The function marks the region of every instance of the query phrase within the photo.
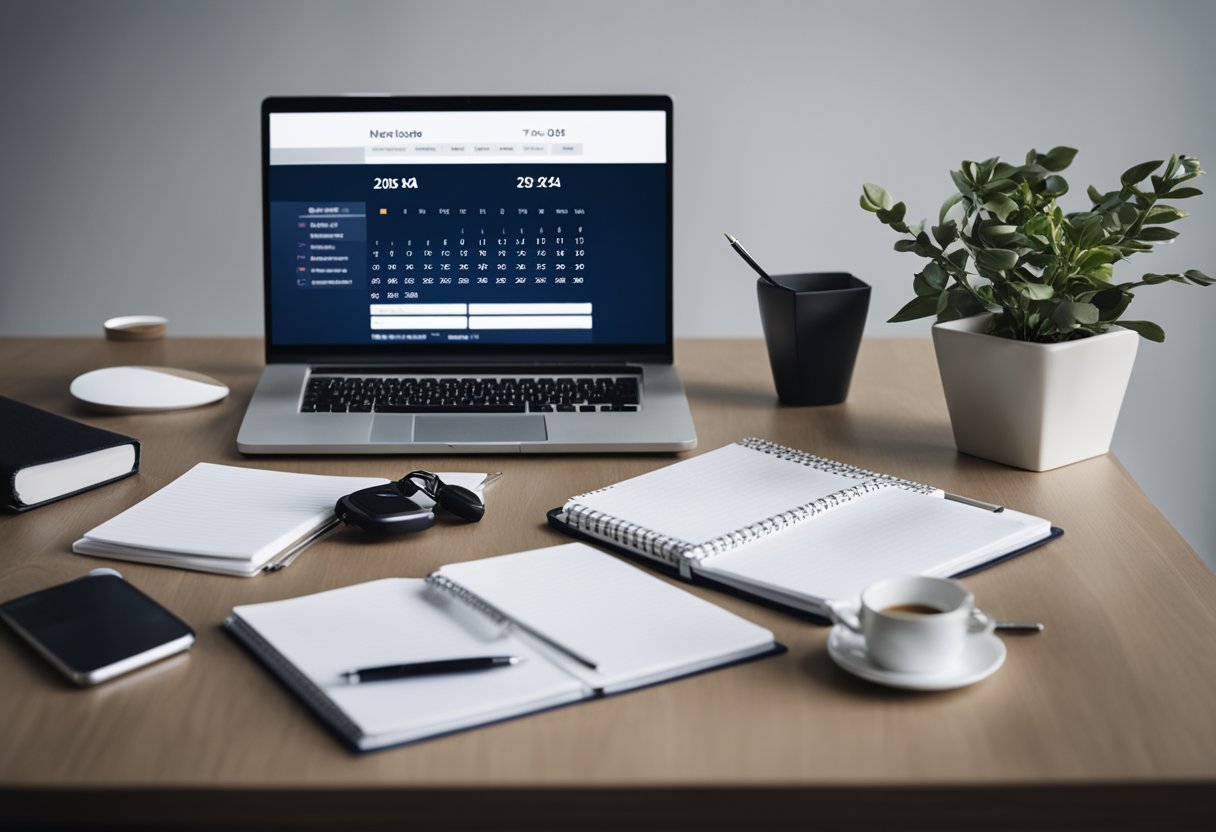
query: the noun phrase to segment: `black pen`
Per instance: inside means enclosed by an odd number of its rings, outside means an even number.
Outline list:
[[[347,671],[340,674],[348,684],[356,684],[399,679],[418,676],[480,671],[519,664],[523,659],[513,656],[489,656],[438,660],[363,668]]]
[[[723,234],[728,240],[731,246],[760,276],[764,280],[770,284],[775,286],[779,286],[757,262],[756,262],[736,239],[728,233]]]

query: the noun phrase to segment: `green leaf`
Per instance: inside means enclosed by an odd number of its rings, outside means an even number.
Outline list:
[[[1139,183],[1147,177],[1158,167],[1163,164],[1161,160],[1146,162],[1134,166],[1125,171],[1121,177],[1122,184],[1129,187]]]
[[[1179,236],[1179,232],[1171,229],[1160,227],[1145,227],[1136,235],[1136,239],[1143,242],[1162,242],[1174,239],[1175,237]]]
[[[975,252],[976,262],[981,267],[994,270],[1003,270],[1012,268],[1017,264],[1018,256],[1016,252],[1005,249],[995,248],[991,249],[980,249]]]
[[[895,242],[893,247],[896,252],[911,252],[916,250],[917,246],[916,240],[901,239]]]
[[[1044,183],[1044,193],[1052,197],[1056,197],[1061,196],[1068,192],[1069,187],[1067,181],[1062,177],[1053,174],[1045,178]]]
[[[1208,276],[1201,271],[1192,269],[1185,272],[1184,276],[1194,284],[1203,286],[1212,285],[1216,280]]]
[[[1051,319],[1061,331],[1068,332],[1076,329],[1082,325],[1096,323],[1099,319],[1099,308],[1093,304],[1086,302],[1063,301],[1056,306]]]
[[[938,256],[941,252],[933,243],[928,234],[924,234],[923,230],[917,233],[915,244],[913,251],[922,257],[931,258]]]
[[[1087,194],[1092,203],[1096,205],[1102,201],[1104,197],[1092,184],[1087,189]]]
[[[1175,188],[1162,198],[1177,199],[1182,199],[1202,195],[1203,191],[1193,187],[1182,187]]]
[[[1078,262],[1078,268],[1082,271],[1097,266],[1110,264],[1120,259],[1120,253],[1116,248],[1108,246],[1098,246],[1088,251],[1082,256]]]
[[[1109,282],[1113,276],[1113,266],[1110,264],[1103,264],[1093,266],[1083,270],[1082,274],[1103,282]]]
[[[961,171],[951,171],[950,175],[961,195],[966,195],[971,193],[972,189],[970,181],[964,175]]]
[[[1182,275],[1174,274],[1145,273],[1139,282],[1144,285],[1156,285],[1171,281],[1181,282],[1183,279]]]
[[[906,205],[902,202],[898,202],[889,209],[880,210],[877,215],[880,221],[889,224],[902,222],[906,213]]]
[[[1092,215],[1084,223],[1076,240],[1076,244],[1078,248],[1083,250],[1092,248],[1102,240],[1104,236],[1101,217],[1097,215]]]
[[[1156,204],[1149,212],[1144,222],[1145,225],[1158,225],[1170,223],[1189,216],[1188,213],[1170,205],[1160,204]]]
[[[1019,183],[1007,178],[1003,178],[993,180],[984,185],[983,190],[987,193],[1008,193],[1017,190]]]
[[[902,308],[887,321],[893,323],[909,321],[934,315],[937,311],[937,297],[917,297]]]
[[[963,193],[954,193],[947,198],[943,203],[939,212],[939,224],[944,226],[946,215],[953,206],[963,199]]]
[[[880,186],[872,183],[865,183],[863,186],[863,195],[867,201],[878,209],[890,209],[892,206],[892,199],[888,192]]]
[[[961,247],[945,255],[946,259],[956,268],[961,271],[965,270],[968,262],[969,254],[968,250]]]
[[[1019,281],[1016,285],[1017,290],[1024,296],[1033,300],[1046,300],[1052,298],[1055,293],[1053,288],[1048,284],[1023,281]]]
[[[984,311],[984,306],[965,287],[956,284],[945,291],[939,296],[937,304],[937,318],[938,322],[953,320],[973,315]]]
[[[985,203],[984,207],[995,214],[1002,222],[1006,221],[1010,214],[1017,210],[1018,206],[1012,199],[1002,194],[997,194]]]
[[[1165,338],[1164,332],[1160,326],[1154,323],[1146,321],[1134,321],[1122,320],[1117,322],[1119,326],[1136,332],[1145,339],[1159,343],[1163,342]]]
[[[1050,150],[1047,154],[1040,156],[1038,160],[1040,164],[1048,170],[1053,172],[1057,172],[1065,169],[1072,163],[1078,151],[1073,148],[1063,146],[1059,146]]]
[[[955,222],[952,220],[938,226],[933,226],[931,230],[933,237],[943,249],[956,239],[958,235],[958,230]]]
[[[1091,298],[1091,302],[1099,309],[1099,321],[1116,321],[1133,299],[1133,294],[1116,287],[1112,287],[1098,292]]]
[[[999,241],[1007,239],[1018,232],[1017,226],[1005,224],[994,224],[985,226],[980,229],[981,233],[986,239],[994,241]]]
[[[925,268],[922,273],[928,283],[938,291],[944,290],[947,286],[949,281],[949,276],[945,270],[936,262],[931,262]]]

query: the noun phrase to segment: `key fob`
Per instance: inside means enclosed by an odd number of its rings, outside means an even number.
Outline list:
[[[357,491],[339,498],[335,506],[335,514],[344,523],[351,524],[377,535],[389,536],[425,530],[435,523],[433,508],[420,506],[408,497],[404,496],[396,483],[386,483]]]

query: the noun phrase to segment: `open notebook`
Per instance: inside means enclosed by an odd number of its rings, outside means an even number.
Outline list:
[[[562,509],[550,512],[550,524],[570,534],[610,544],[618,550],[672,567],[685,579],[717,584],[797,612],[826,617],[828,601],[856,598],[863,588],[880,579],[901,574],[956,576],[1032,548],[1062,533],[1045,519],[956,497],[936,488],[823,458],[758,439],[748,439],[569,500]]]
[[[283,567],[303,549],[339,525],[334,513],[335,502],[347,493],[388,482],[385,478],[314,475],[200,462],[184,474],[134,506],[89,531],[72,545],[74,553],[246,577]],[[443,482],[480,491],[498,475],[442,473]],[[411,499],[425,508],[434,503],[421,492]]]
[[[224,626],[352,748],[370,751],[664,681],[782,650],[769,631],[586,545],[574,543],[444,566],[426,579],[390,578],[281,601],[235,607]],[[340,674],[356,668],[489,655],[514,655],[524,661],[508,668],[348,685]]]

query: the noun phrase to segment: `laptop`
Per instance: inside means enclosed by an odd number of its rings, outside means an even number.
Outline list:
[[[683,387],[673,365],[672,295],[672,101],[667,96],[548,96],[540,97],[277,97],[262,102],[264,269],[266,365],[236,439],[243,453],[521,453],[678,451],[695,448],[696,436]]]

